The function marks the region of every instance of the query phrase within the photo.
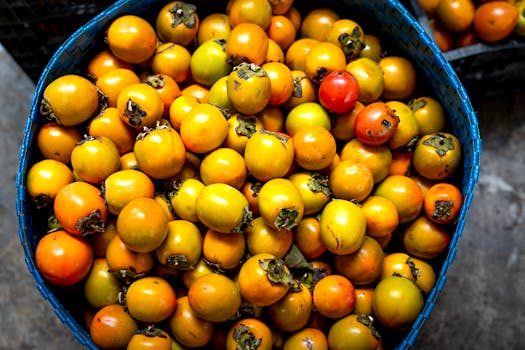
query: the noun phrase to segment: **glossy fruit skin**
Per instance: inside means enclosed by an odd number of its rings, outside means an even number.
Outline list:
[[[305,66],[306,54],[311,50],[313,46],[317,45],[320,41],[312,38],[302,37],[294,41],[285,52],[285,59],[284,63],[293,70],[298,70],[304,72]]]
[[[328,344],[331,350],[341,349],[341,350],[355,347],[360,349],[373,350],[378,349],[380,336],[373,326],[373,319],[371,316],[352,314],[338,320],[331,326],[328,335]]]
[[[161,119],[163,113],[164,107],[161,97],[157,91],[151,86],[145,83],[137,83],[126,86],[119,94],[116,105],[119,115],[126,124],[140,131],[145,126],[150,128],[155,126],[157,122]]]
[[[271,79],[261,66],[246,63],[242,63],[234,67],[233,71],[228,75],[227,86],[227,96],[233,108],[240,113],[247,115],[252,115],[262,111],[269,102],[272,96],[271,85]]]
[[[106,259],[111,272],[117,272],[122,275],[123,273],[125,278],[131,276],[132,280],[147,274],[152,270],[154,263],[154,256],[152,252],[144,253],[135,253],[126,247],[117,233],[108,243],[106,253]]]
[[[293,139],[287,135],[281,133],[271,132],[262,129],[254,133],[246,143],[244,155],[246,167],[250,175],[260,181],[264,181],[285,176],[289,171],[293,163],[294,157]]]
[[[293,137],[298,130],[306,126],[316,125],[324,127],[329,131],[331,128],[331,121],[327,110],[318,102],[304,102],[292,108],[287,114],[285,122],[285,129],[287,134]]]
[[[218,39],[211,39],[199,45],[196,50],[192,54],[190,64],[192,75],[192,77],[196,82],[205,86],[211,87],[217,80],[231,72],[232,66],[227,62],[227,58],[225,50],[226,41]]]
[[[242,23],[252,23],[257,25],[264,30],[266,30],[270,22],[272,15],[272,9],[270,2],[259,0],[234,0],[231,4],[227,12],[229,15],[231,24],[234,27]]]
[[[353,313],[357,314],[372,315],[372,302],[374,290],[373,286],[355,286],[356,296],[356,302]]]
[[[380,278],[378,279],[380,280],[393,275],[401,276],[410,280],[414,282],[417,278],[417,270],[414,263],[413,258],[411,255],[405,252],[392,252],[387,254],[386,254],[383,260],[383,266]]]
[[[155,88],[159,94],[163,103],[163,117],[169,115],[169,110],[174,99],[180,96],[182,92],[177,82],[170,76],[166,74],[160,73],[158,74],[149,74],[145,78],[144,82],[149,85]]]
[[[224,234],[208,229],[204,236],[202,246],[202,256],[208,263],[221,271],[224,270],[230,270],[239,266],[246,252],[246,241],[244,235],[230,234]]]
[[[395,276],[389,276],[379,282],[375,289],[373,300],[373,310],[375,315],[381,323],[390,328],[402,330],[408,328],[415,320],[423,308],[424,302],[421,292],[417,286],[411,281],[403,277]]]
[[[163,42],[171,42],[186,46],[190,44],[196,38],[200,23],[200,21],[196,6],[180,1],[171,1],[162,7],[157,15],[155,23],[155,29],[159,39]]]
[[[249,138],[257,131],[262,129],[263,125],[261,119],[257,116],[247,116],[240,114],[236,113],[228,119],[229,129],[228,135],[226,139],[223,144],[223,146],[237,151],[240,155],[244,155],[246,144]]]
[[[365,238],[366,222],[362,209],[352,202],[342,199],[334,199],[325,206],[321,213],[320,221],[321,229],[321,239],[329,251],[335,254],[350,254],[358,250]]]
[[[106,36],[110,50],[115,56],[125,62],[135,64],[141,63],[147,60],[154,54],[157,43],[157,36],[154,29],[151,24],[141,17],[134,15],[124,15],[115,19],[109,26]]]
[[[29,196],[38,203],[42,205],[48,205],[55,197],[58,192],[66,185],[74,181],[73,173],[69,167],[63,163],[59,161],[51,159],[43,159],[33,164],[29,169],[26,176],[26,185]]]
[[[286,51],[289,47],[295,40],[296,36],[296,29],[291,19],[284,15],[275,14],[271,17],[269,25],[266,31],[268,34],[269,38],[275,41],[283,51]]]
[[[227,120],[218,108],[208,103],[199,103],[191,109],[181,122],[180,127],[180,136],[187,150],[191,152],[200,154],[209,152],[219,147],[227,137],[229,128]]]
[[[447,178],[453,174],[459,166],[462,156],[462,148],[458,138],[453,134],[445,132],[436,132],[438,133],[427,134],[419,139],[414,149],[413,161],[412,162],[415,170],[422,176],[431,180],[442,180]]]
[[[105,222],[108,216],[108,210],[99,188],[86,182],[73,182],[63,187],[56,195],[53,205],[54,213],[62,228],[71,233],[81,235],[88,235],[103,230]]]
[[[141,350],[145,349],[168,350],[172,350],[173,343],[170,335],[165,331],[158,328],[148,327],[147,329],[133,335],[133,336],[129,342],[126,350]]]
[[[427,261],[422,259],[411,257],[411,260],[414,266],[416,276],[414,281],[424,294],[425,296],[429,295],[436,283],[437,278],[436,273],[433,266]]]
[[[126,292],[126,300],[129,312],[136,320],[144,322],[154,323],[162,321],[171,316],[177,305],[177,298],[174,290],[166,280],[160,277],[154,276],[146,276],[135,281],[129,286]]]
[[[133,69],[133,65],[129,63],[123,61],[116,57],[109,49],[105,49],[96,54],[89,62],[87,68],[87,74],[95,81],[101,76],[109,71],[119,68],[124,68]]]
[[[354,106],[359,96],[359,84],[357,79],[349,72],[345,70],[342,71],[336,70],[331,72],[322,78],[319,88],[318,95],[319,101],[323,107],[335,113],[344,113],[350,111]]]
[[[84,181],[94,184],[100,184],[110,175],[119,169],[120,163],[120,155],[117,146],[108,138],[104,136],[99,136],[95,137],[87,136],[74,148],[71,154],[71,166],[76,175]]]
[[[84,237],[72,234],[60,229],[44,235],[38,242],[35,251],[35,260],[37,269],[42,275],[45,280],[54,285],[61,286],[71,286],[81,281],[90,271],[94,256],[90,242]]]
[[[251,218],[248,202],[245,196],[237,189],[229,185],[220,183],[207,185],[201,189],[195,204],[196,213],[200,221],[209,228],[222,233],[238,233],[245,231],[247,223]]]
[[[368,58],[378,63],[381,57],[382,48],[380,39],[375,35],[369,33],[365,33],[364,38],[364,46],[360,53],[359,57]]]
[[[192,269],[197,263],[201,257],[202,251],[202,235],[197,225],[191,221],[175,219],[168,222],[168,233],[160,246],[155,249],[155,254],[159,262],[172,271]]]
[[[285,341],[283,346],[283,350],[328,350],[328,345],[326,336],[321,330],[314,328],[306,327],[296,332],[291,334]]]
[[[475,5],[473,0],[444,0],[440,1],[435,11],[436,16],[444,27],[447,30],[454,33],[458,33],[466,31],[472,24],[475,11]]]
[[[300,30],[300,37],[312,38],[317,40],[322,41],[326,39],[326,35],[330,28],[340,17],[333,9],[327,8],[317,8],[319,9],[314,9],[308,12],[303,19]]]
[[[337,114],[337,118],[334,119],[331,131],[334,137],[339,141],[348,141],[355,138],[354,126],[357,115],[365,106],[364,104],[359,101],[357,101],[352,110],[346,113]]]
[[[139,197],[128,202],[121,210],[117,218],[117,229],[122,242],[131,250],[138,253],[145,253],[152,252],[161,245],[168,233],[168,218],[163,207],[151,197]]]
[[[334,43],[326,41],[321,41],[320,43],[312,47],[310,51],[306,54],[304,71],[310,79],[317,83],[321,83],[321,82],[325,76],[334,71],[345,71],[346,65],[346,58],[343,49]]]
[[[331,27],[327,32],[325,40],[336,44],[342,48],[345,56],[349,61],[359,56],[361,51],[364,46],[364,32],[361,26],[356,22],[347,18],[343,18],[334,22]]]
[[[185,46],[175,43],[169,42],[159,44],[151,60],[151,69],[154,74],[165,74],[171,77],[179,84],[185,82],[189,77],[191,73],[191,53]]]
[[[153,198],[155,190],[153,180],[144,173],[138,170],[130,169],[125,170],[120,170],[115,172],[106,178],[104,182],[104,197],[107,203],[109,212],[118,215],[122,209],[130,200],[141,197],[148,197]]]
[[[492,2],[484,3],[477,7],[474,13],[473,24],[474,30],[477,36],[482,40],[486,42],[495,42],[503,40],[513,32],[518,22],[519,13],[516,5],[506,1],[490,1]]]
[[[414,92],[417,82],[417,74],[414,65],[407,59],[403,57],[390,55],[382,58],[379,63],[384,75],[384,89],[382,94],[382,98],[394,100],[401,100],[406,98]]]
[[[399,215],[399,222],[402,223],[408,222],[414,220],[420,213],[423,207],[423,193],[415,181],[410,177],[403,175],[390,175],[376,187],[373,193],[377,196],[385,197],[392,201],[396,207]]]
[[[304,203],[304,216],[318,213],[331,198],[331,193],[327,183],[328,177],[316,172],[302,171],[298,171],[289,176],[288,179],[298,188]]]
[[[281,62],[264,62],[261,67],[266,73],[270,79],[271,93],[268,104],[272,106],[281,106],[292,96],[294,89],[294,82],[292,73],[289,67]]]
[[[306,259],[315,259],[320,257],[326,250],[326,248],[320,238],[320,227],[319,220],[313,216],[309,216],[303,218],[293,230],[294,242]]]
[[[294,85],[294,89],[292,94],[290,98],[284,103],[283,108],[288,111],[294,107],[302,103],[309,102],[317,102],[317,88],[314,84],[306,75],[304,71],[295,69],[291,71],[293,78]]]
[[[282,132],[285,120],[285,116],[283,110],[276,106],[271,106],[267,105],[262,111],[256,114],[256,117],[261,120],[262,125],[262,129],[273,132]]]
[[[38,149],[44,158],[56,160],[66,164],[70,163],[71,156],[71,152],[78,142],[83,138],[77,128],[73,126],[65,126],[57,124],[57,122],[47,122],[39,130],[37,136],[37,141]]]
[[[241,305],[241,296],[239,286],[231,279],[224,275],[216,273],[210,273],[199,277],[190,285],[188,292],[188,301],[190,306],[197,316],[205,320],[212,322],[224,322],[232,318]]]
[[[392,163],[392,152],[387,145],[370,146],[363,143],[356,137],[348,141],[343,147],[340,152],[340,160],[344,161],[348,160],[356,163],[360,163],[367,167],[372,172],[374,184],[377,184],[387,177]]]
[[[258,24],[246,22],[236,25],[230,32],[225,48],[227,56],[234,66],[244,62],[260,65],[264,63],[268,50],[268,35]]]
[[[450,183],[438,182],[428,189],[424,201],[424,211],[429,218],[436,223],[447,224],[453,223],[458,217],[463,203],[463,196],[458,187]]]
[[[377,146],[384,144],[390,140],[396,131],[399,123],[399,118],[391,108],[386,103],[377,101],[366,105],[357,115],[354,124],[354,133],[359,140],[366,145]]]
[[[337,152],[337,147],[335,139],[329,130],[321,126],[315,125],[309,125],[311,126],[306,126],[297,131],[292,138],[294,149],[294,159],[296,163],[304,169],[314,171],[323,169],[331,164]]]
[[[371,195],[362,202],[362,208],[365,215],[367,227],[367,234],[373,237],[385,237],[392,233],[397,227],[399,223],[399,215],[396,206],[389,198]]]
[[[395,112],[399,120],[397,127],[394,133],[387,142],[387,145],[393,150],[401,148],[410,144],[410,142],[414,141],[419,134],[419,127],[414,113],[408,104],[397,100],[391,100],[386,102],[386,105]]]
[[[362,163],[356,162],[352,160],[341,160],[330,173],[328,180],[328,184],[334,198],[358,202],[362,201],[371,194],[374,187],[374,179],[371,170]]]
[[[137,323],[129,314],[121,304],[111,304],[100,309],[94,316],[89,329],[90,336],[95,345],[105,349],[116,349],[125,348],[138,329]]]
[[[107,107],[116,107],[118,95],[123,88],[129,85],[139,83],[140,79],[133,69],[123,68],[117,68],[106,73],[98,78],[95,83],[97,87],[103,94],[107,99]]]
[[[81,76],[74,74],[65,74],[55,79],[47,85],[43,93],[42,108],[45,114],[49,114],[58,124],[66,126],[75,126],[87,120],[96,112],[99,107],[99,95],[95,85],[87,79]]]
[[[210,341],[214,334],[215,326],[213,322],[207,321],[200,318],[193,310],[189,304],[188,297],[187,295],[177,298],[177,307],[172,315],[169,319],[169,327],[171,333],[177,342],[184,346],[195,347],[205,346]]]
[[[176,130],[167,126],[158,126],[153,129],[147,130],[140,134],[134,145],[133,150],[139,169],[149,176],[154,179],[168,179],[178,174],[183,168],[186,158],[186,149],[181,136]]]
[[[439,132],[444,130],[446,123],[446,113],[441,103],[432,97],[428,96],[420,96],[409,101],[408,105],[414,113],[418,126],[420,135],[424,135],[436,132]]]
[[[272,332],[268,325],[259,319],[255,318],[245,318],[236,322],[228,331],[226,341],[226,350],[236,350],[241,344],[245,345],[250,343],[249,348],[255,347],[259,350],[272,350]]]
[[[353,284],[344,276],[336,274],[332,274],[320,279],[313,287],[313,304],[316,310],[324,316],[333,319],[337,319],[345,316],[351,313],[355,304],[355,290]]]
[[[262,253],[249,257],[242,265],[239,271],[237,282],[239,286],[242,298],[255,305],[263,307],[268,306],[276,302],[284,296],[290,288],[292,276],[282,260],[271,254],[265,253]],[[270,281],[275,278],[275,282]]]
[[[432,259],[437,257],[446,251],[448,248],[452,239],[452,233],[448,227],[431,221],[426,215],[421,215],[405,228],[403,236],[403,244],[408,253],[420,259]]]
[[[269,44],[267,54],[265,59],[264,62],[273,62],[284,63],[285,57],[285,55],[282,49],[276,41],[270,38],[268,38],[268,42]]]
[[[220,147],[207,154],[202,160],[200,168],[200,176],[204,184],[207,185],[213,183],[225,183],[239,189],[244,185],[248,174],[243,156],[236,151],[227,147]]]
[[[226,40],[232,28],[228,15],[224,13],[212,13],[202,19],[199,26],[197,36],[197,44],[199,45],[210,39],[222,39]]]
[[[199,180],[195,178],[189,178],[178,184],[176,190],[172,191],[168,194],[170,203],[175,214],[181,219],[188,220],[195,223],[199,221],[196,211],[195,206],[200,191],[205,185]]]
[[[270,253],[281,259],[285,257],[292,245],[293,241],[293,236],[291,230],[285,229],[278,230],[269,226],[260,215],[252,220],[250,224],[247,228],[244,234],[248,252],[252,255],[263,253]]]
[[[241,190],[244,195],[248,201],[249,204],[249,208],[255,216],[259,216],[260,212],[259,213],[258,200],[258,193],[263,183],[252,178],[248,178],[247,182],[243,186]]]
[[[227,95],[227,84],[228,74],[219,78],[209,87],[208,96],[208,100],[207,102],[217,107],[222,110],[226,113],[230,115],[235,115],[235,111],[231,104]]]
[[[294,332],[303,328],[309,320],[311,313],[313,303],[312,298],[312,294],[305,284],[301,284],[298,291],[294,289],[289,291],[283,298],[268,307],[268,311],[273,324],[279,329],[285,332]]]
[[[209,95],[209,89],[207,86],[197,83],[191,83],[188,85],[184,86],[180,93],[183,95],[187,95],[192,96],[196,98],[198,102],[203,103],[208,103]]]
[[[384,254],[383,249],[380,245],[374,238],[367,235],[364,240],[360,248],[354,253],[346,255],[334,255],[334,268],[337,273],[342,275],[349,279],[354,285],[366,285],[371,284],[377,280],[381,273]]]
[[[101,257],[106,258],[106,253],[107,247],[111,239],[117,235],[116,222],[116,217],[110,216],[105,224],[103,232],[96,233],[89,237],[94,251],[95,257]]]
[[[258,200],[260,215],[268,226],[279,231],[283,229],[288,230],[297,225],[304,215],[304,203],[300,193],[296,186],[289,179],[281,178],[274,178],[264,183],[261,188],[258,195]]]
[[[121,290],[120,284],[117,278],[109,272],[109,267],[105,258],[95,258],[93,264],[84,282],[84,294],[88,303],[94,308],[99,309],[105,306],[118,303],[119,294]]]
[[[347,64],[346,69],[348,71],[357,79],[359,87],[359,95],[358,100],[366,104],[372,103],[380,98],[384,89],[384,83],[383,72],[379,66],[378,62],[366,57],[360,57],[351,61]]]
[[[97,116],[91,119],[88,128],[88,135],[95,137],[105,137],[109,139],[114,143],[118,150],[120,155],[127,153],[132,151],[137,134],[136,130],[125,123],[120,117],[116,107],[107,107],[100,112]]]

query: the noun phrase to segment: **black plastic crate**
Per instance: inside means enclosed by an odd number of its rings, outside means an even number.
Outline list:
[[[107,0],[87,0],[83,1],[53,0],[5,0],[0,2],[0,41],[3,46],[33,81],[37,82],[50,58],[62,43],[74,32],[97,14],[115,2]]]
[[[473,100],[525,92],[525,46],[525,38],[513,33],[505,40],[494,43],[485,43],[481,42],[461,48],[456,48],[443,53],[452,66]],[[405,0],[404,3],[432,39],[433,37],[428,18],[419,4],[417,0]]]

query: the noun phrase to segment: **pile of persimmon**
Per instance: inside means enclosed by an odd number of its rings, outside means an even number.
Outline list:
[[[385,334],[406,331],[422,311],[426,299],[436,282],[436,271],[448,249],[462,205],[462,194],[456,184],[461,174],[462,149],[458,138],[450,131],[446,111],[437,99],[419,92],[416,68],[408,58],[387,53],[379,37],[366,32],[360,24],[326,7],[302,12],[291,1],[231,0],[221,12],[210,13],[196,4],[174,1],[165,3],[152,23],[137,15],[122,15],[105,28],[105,49],[90,55],[84,74],[65,74],[51,81],[43,90],[40,125],[34,142],[41,158],[29,167],[25,184],[38,212],[49,220],[35,225],[38,241],[34,255],[39,274],[56,289],[78,290],[77,305],[83,306],[84,322],[94,344],[103,349],[167,349],[190,348],[223,349],[371,349],[391,345]]]
[[[512,0],[418,0],[419,4],[428,17],[431,30],[440,49],[445,52],[456,48],[460,48],[478,43],[494,43],[501,42],[515,34],[519,36],[525,35],[525,18],[523,14],[525,9],[525,2]]]

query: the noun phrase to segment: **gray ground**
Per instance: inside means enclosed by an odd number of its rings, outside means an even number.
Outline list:
[[[525,317],[525,257],[525,212],[522,204],[525,193],[525,151],[525,95],[500,98],[474,104],[479,116],[483,148],[479,181],[464,232],[445,287],[415,344],[418,349],[525,349]],[[35,288],[34,281],[27,269],[18,239],[15,206],[15,179],[18,163],[18,154],[24,124],[29,111],[34,85],[0,46],[0,104],[2,108],[0,114],[0,228],[0,350],[7,349],[77,349],[81,346],[55,315],[52,309]]]

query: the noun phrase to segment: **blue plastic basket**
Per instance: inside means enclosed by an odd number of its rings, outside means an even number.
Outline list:
[[[362,24],[365,30],[380,36],[385,43],[394,43],[392,47],[401,55],[410,59],[417,68],[420,79],[419,84],[424,84],[432,95],[442,102],[449,116],[449,122],[454,133],[459,137],[463,150],[463,167],[460,172],[464,202],[449,249],[438,272],[437,283],[427,298],[423,311],[408,331],[392,339],[384,348],[406,349],[412,346],[424,322],[430,315],[436,300],[444,285],[448,271],[454,259],[458,242],[463,232],[466,216],[472,201],[473,193],[478,177],[481,142],[476,115],[470,103],[467,93],[449,64],[434,42],[400,1],[386,0],[325,0],[314,3],[316,7],[326,6],[334,9],[344,17],[352,18]],[[35,144],[36,131],[43,122],[39,114],[39,104],[45,87],[55,78],[66,73],[83,74],[88,60],[103,47],[104,32],[112,20],[121,15],[128,14],[137,14],[151,20],[168,0],[125,0],[117,2],[98,15],[77,31],[58,49],[46,67],[37,84],[30,113],[25,128],[25,135],[20,150],[20,161],[17,179],[17,212],[19,220],[19,238],[24,250],[26,262],[39,290],[52,306],[58,316],[70,329],[82,345],[89,349],[96,349],[83,323],[72,307],[68,307],[62,296],[57,296],[56,290],[43,280],[35,265],[34,252],[41,229],[37,227],[38,223],[32,212],[32,204],[26,190],[25,179],[28,169],[39,157]],[[206,11],[211,11],[218,6],[224,9],[225,1],[202,0],[194,2]],[[295,6],[311,6],[298,1]]]

